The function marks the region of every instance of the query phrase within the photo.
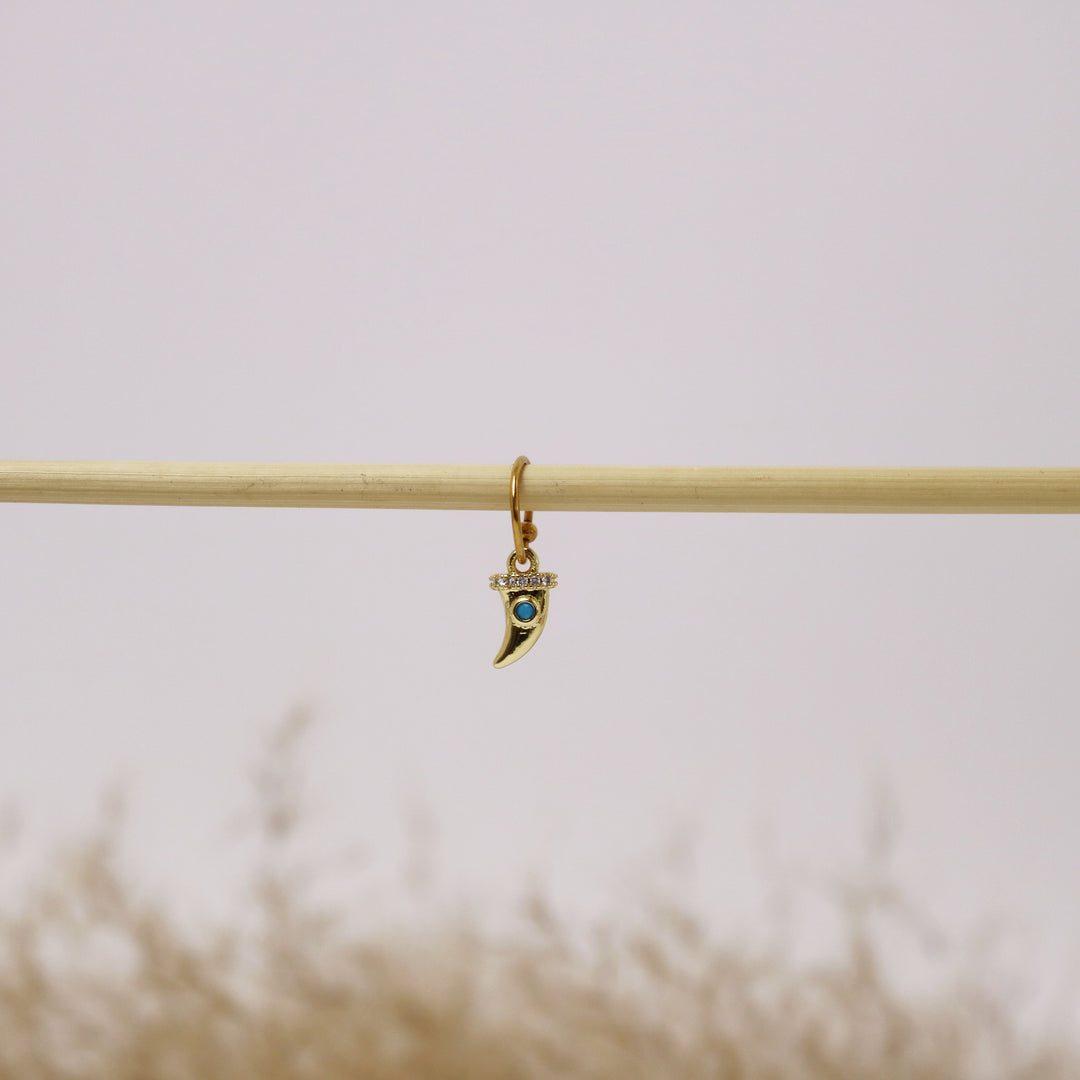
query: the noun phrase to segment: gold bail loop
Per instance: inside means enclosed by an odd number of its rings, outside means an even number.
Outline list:
[[[518,491],[521,474],[530,461],[523,455],[517,458],[512,467],[510,481],[510,506],[516,558],[518,565],[529,561],[528,544],[537,537],[537,527],[532,523],[533,511],[525,511],[523,521],[518,506]]]

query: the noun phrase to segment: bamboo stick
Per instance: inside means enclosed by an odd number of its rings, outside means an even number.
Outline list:
[[[560,466],[540,464],[526,467],[520,489],[521,508],[544,511],[807,512],[811,513],[1080,513],[1080,468],[814,468]],[[273,507],[350,507],[413,509],[508,510],[509,465],[398,465],[0,461],[0,502]]]

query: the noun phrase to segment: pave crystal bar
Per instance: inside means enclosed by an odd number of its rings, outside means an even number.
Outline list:
[[[490,587],[494,589],[526,589],[542,587],[549,588],[557,586],[557,573],[546,573],[518,575],[491,575],[490,580]]]

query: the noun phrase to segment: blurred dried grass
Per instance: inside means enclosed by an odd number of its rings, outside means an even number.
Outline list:
[[[674,905],[657,904],[632,928],[611,922],[582,948],[539,894],[527,898],[518,934],[500,936],[459,921],[412,932],[360,932],[306,904],[283,851],[300,818],[297,782],[290,763],[304,720],[295,718],[283,728],[256,775],[262,826],[271,854],[256,882],[258,918],[254,928],[223,927],[197,935],[183,930],[166,905],[146,899],[118,863],[119,812],[108,816],[95,838],[53,860],[47,872],[0,920],[0,1079],[129,1080],[364,1078],[375,1080],[544,1078],[726,1080],[1077,1080],[1080,1058],[1069,1045],[1035,1045],[1021,1035],[1006,1006],[984,987],[961,983],[924,1001],[905,997],[889,985],[870,915],[906,909],[894,889],[878,877],[844,895],[848,948],[834,962],[809,968],[787,962],[775,951],[715,942],[712,930]]]

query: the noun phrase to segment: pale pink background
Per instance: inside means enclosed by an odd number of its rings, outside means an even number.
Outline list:
[[[744,4],[5,2],[0,13],[0,455],[4,458],[480,462],[779,465],[1080,465],[1080,151],[1080,9],[1069,3]],[[299,702],[318,717],[309,750],[314,843],[360,847],[388,876],[404,857],[403,806],[426,806],[446,889],[498,897],[540,878],[571,908],[617,904],[686,827],[696,856],[684,888],[716,921],[754,919],[766,874],[841,870],[857,863],[877,786],[891,786],[901,821],[897,868],[941,917],[960,927],[1002,913],[1045,955],[1063,963],[1080,945],[1078,680],[1080,519],[1065,517],[538,515],[543,566],[561,573],[544,641],[521,665],[493,671],[503,615],[486,582],[510,549],[506,514],[0,506],[0,796],[22,813],[27,844],[85,829],[109,780],[126,777],[132,796],[131,855],[140,872],[200,910],[218,905],[244,861],[226,825],[246,802],[245,776],[269,725]]]

